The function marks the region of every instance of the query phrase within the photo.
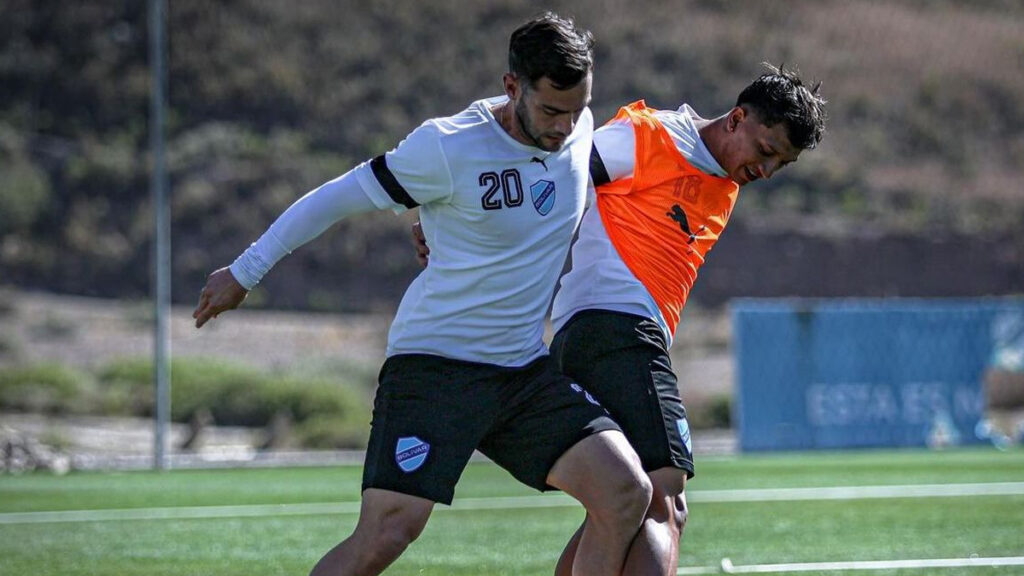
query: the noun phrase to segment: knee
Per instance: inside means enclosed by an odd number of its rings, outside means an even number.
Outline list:
[[[653,530],[662,530],[670,538],[677,540],[682,536],[688,515],[685,498],[681,495],[662,497],[655,496],[649,509],[645,522],[650,522]]]
[[[679,534],[681,535],[688,519],[688,509],[686,503],[685,498],[682,494],[678,494],[672,499],[673,503],[673,522],[677,529]]]
[[[387,564],[402,554],[405,550],[422,532],[424,524],[415,519],[399,513],[390,513],[382,516],[364,527],[362,541],[371,545],[364,547],[363,552],[371,557],[369,561],[369,565]]]
[[[391,556],[396,556],[401,554],[412,542],[416,540],[422,531],[422,527],[410,522],[402,521],[396,519],[383,524],[376,535],[375,541],[385,550],[386,555]]]
[[[687,520],[688,511],[684,494],[685,477],[676,478],[674,474],[670,475],[656,475],[653,483],[654,491],[652,502],[648,515],[652,519],[670,525],[676,532],[681,533]]]
[[[607,508],[606,514],[608,520],[620,525],[639,525],[647,513],[652,501],[653,487],[649,478],[642,474],[636,477],[632,477],[611,487],[610,492],[613,495]]]
[[[639,512],[641,518],[645,516],[652,501],[654,490],[653,486],[649,478],[644,474],[631,483],[632,488],[630,510],[634,510]]]
[[[572,495],[584,505],[591,520],[617,531],[624,528],[636,528],[640,526],[650,504],[653,491],[652,481],[643,470],[639,459],[621,432],[608,431],[588,437],[565,453],[554,466],[548,477],[548,483]]]

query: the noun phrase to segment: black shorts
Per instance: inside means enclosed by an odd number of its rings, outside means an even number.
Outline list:
[[[475,448],[526,484],[541,491],[551,489],[545,479],[558,458],[577,442],[596,432],[620,429],[592,397],[557,372],[547,355],[519,369],[461,361],[430,355],[411,354],[388,357],[381,370],[363,476],[363,489],[376,488],[408,494],[447,504],[452,502],[455,486]]]
[[[656,322],[636,315],[600,310],[586,310],[575,315],[556,333],[551,346],[552,357],[561,372],[577,381],[596,397],[621,427],[648,472],[665,467],[673,467],[684,470],[692,478],[694,470],[689,427],[668,352],[668,344],[662,331]]]

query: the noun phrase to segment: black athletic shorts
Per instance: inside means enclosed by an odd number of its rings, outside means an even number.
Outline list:
[[[677,379],[672,369],[666,338],[656,322],[636,315],[600,310],[586,310],[574,315],[556,334],[551,345],[552,358],[561,372],[578,382],[596,397],[621,427],[648,472],[665,467],[675,467],[686,471],[689,478],[693,476],[694,470],[690,433],[685,410],[679,394]]]
[[[513,368],[461,361],[431,355],[409,354],[389,357],[381,368],[363,477],[363,489],[378,488],[422,497],[450,505],[456,484],[475,448],[479,450],[523,483],[542,491],[552,488],[545,482],[550,470],[560,456],[579,441],[592,434],[607,430],[621,430],[589,394],[556,371],[547,355],[523,367]]]

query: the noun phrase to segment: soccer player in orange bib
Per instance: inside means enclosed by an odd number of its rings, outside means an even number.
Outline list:
[[[560,370],[595,396],[621,426],[653,483],[654,495],[641,531],[631,546],[623,574],[676,574],[679,542],[687,515],[684,488],[694,469],[689,428],[668,352],[686,300],[708,253],[722,233],[735,206],[740,187],[773,174],[819,143],[824,131],[824,100],[793,71],[771,68],[741,92],[735,106],[722,116],[707,121],[685,104],[675,111],[652,110],[641,101],[623,107],[615,118],[595,132],[590,172],[597,200],[584,216],[572,252],[572,269],[563,276],[553,304],[552,320],[556,333],[550,351]],[[566,574],[575,553],[570,542],[555,574]]]
[[[707,121],[686,104],[674,111],[653,110],[640,101],[623,107],[609,123],[595,131],[591,163],[590,207],[584,215],[572,252],[572,269],[563,276],[551,310],[556,333],[550,348],[559,369],[596,398],[621,426],[652,481],[655,494],[640,532],[631,545],[623,575],[676,574],[679,542],[687,515],[684,487],[694,470],[689,427],[668,352],[685,303],[701,265],[726,226],[742,186],[769,177],[818,144],[824,132],[824,99],[792,70],[770,69],[742,91],[734,107],[723,115]],[[569,575],[579,531],[563,552],[555,575]],[[430,250],[415,224],[413,234],[419,259],[426,266]]]

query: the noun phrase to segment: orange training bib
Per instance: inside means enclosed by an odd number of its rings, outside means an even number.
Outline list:
[[[608,236],[625,264],[654,298],[670,330],[674,333],[687,298],[707,253],[718,239],[730,216],[738,194],[738,185],[731,180],[707,174],[691,165],[679,151],[667,131],[642,100],[622,108],[613,121],[629,117],[634,127],[636,144],[635,164],[633,177],[610,182],[597,188],[597,205]]]

